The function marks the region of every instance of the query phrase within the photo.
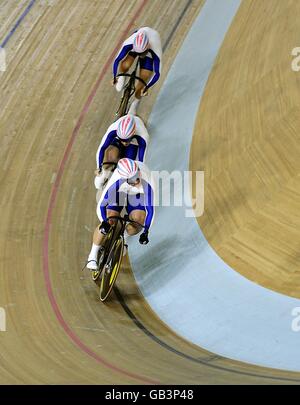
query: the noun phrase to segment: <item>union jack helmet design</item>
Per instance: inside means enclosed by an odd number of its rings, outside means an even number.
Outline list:
[[[148,36],[144,30],[138,30],[134,39],[133,47],[133,51],[138,53],[142,53],[146,51],[149,47],[149,40]]]
[[[135,176],[136,175],[138,171],[138,167],[137,163],[133,160],[128,158],[123,158],[118,161],[117,170],[120,176],[124,179],[129,179]]]
[[[117,129],[117,134],[118,138],[125,140],[129,139],[135,135],[136,127],[136,125],[135,120],[133,116],[128,114],[121,118],[118,124]]]

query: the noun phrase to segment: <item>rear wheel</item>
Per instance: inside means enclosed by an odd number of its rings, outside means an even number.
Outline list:
[[[108,257],[104,266],[103,274],[101,279],[100,290],[100,300],[105,301],[111,292],[112,289],[115,282],[120,269],[121,264],[123,255],[124,243],[123,237],[119,235],[119,237],[113,244]]]
[[[127,114],[129,100],[131,96],[131,91],[129,87],[127,87],[124,91],[123,98],[122,96],[121,102],[119,108],[117,112],[117,117],[118,119]]]

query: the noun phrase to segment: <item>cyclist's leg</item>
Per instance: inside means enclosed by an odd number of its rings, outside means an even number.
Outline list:
[[[107,148],[105,152],[103,161],[106,162],[110,162],[117,163],[120,157],[120,148],[118,144],[112,144]],[[106,168],[111,168],[114,166],[110,165],[106,165]]]
[[[120,64],[119,73],[125,73],[129,70],[133,63],[135,59],[136,55],[129,53],[123,60]]]
[[[143,205],[137,200],[139,199],[132,198],[128,197],[126,208],[127,213],[130,219],[135,221],[141,224],[144,224],[145,216],[145,209]],[[127,252],[128,244],[128,238],[134,235],[135,235],[141,231],[142,227],[141,227],[137,225],[128,223],[126,227],[124,234],[124,241],[125,243],[123,252],[123,256],[125,256]]]
[[[111,217],[119,217],[121,212],[123,208],[121,205],[117,206],[113,205],[108,205],[106,209],[106,214],[108,221],[111,226],[115,224],[118,221],[115,219],[109,219]],[[106,237],[106,235],[101,233],[100,238],[98,239],[100,243],[100,245],[103,245]],[[99,226],[99,231],[100,229],[102,222],[101,222]]]
[[[107,218],[112,217],[114,216],[119,217],[123,207],[113,207],[116,209],[107,208]],[[117,220],[113,219],[111,219],[107,222],[109,222],[111,226],[112,225],[116,223]]]
[[[120,64],[119,71],[119,73],[127,73],[128,69],[129,70],[133,63],[135,59],[135,56],[129,53],[123,60]],[[125,81],[125,77],[122,77],[122,76],[117,79],[116,89],[117,91],[121,91],[123,89]]]
[[[108,162],[117,163],[120,158],[120,148],[116,145],[112,144],[107,148],[105,152],[103,162]],[[114,170],[115,166],[112,164],[106,164],[102,166],[103,180],[106,180],[110,178]]]
[[[97,270],[98,268],[98,254],[100,249],[103,242],[103,236],[100,231],[100,226],[97,226],[94,232],[93,237],[93,241],[91,249],[88,258],[87,264],[87,268],[91,270]]]
[[[114,169],[114,165],[110,164],[104,164],[95,179],[95,186],[96,188],[101,190],[101,192],[104,185],[105,185],[110,178],[112,174]],[[120,157],[120,148],[114,145],[110,145],[106,150],[105,152],[103,161],[106,162],[110,162],[117,163]]]
[[[140,69],[139,76],[144,82],[148,83],[154,72],[146,69]],[[141,81],[137,81],[136,86],[135,97],[139,99],[141,98],[141,92],[144,87],[145,87],[143,83]]]
[[[144,209],[136,209],[132,211],[129,216],[130,219],[139,223],[142,225],[144,224],[146,213]],[[142,229],[142,226],[137,226],[139,225],[129,223],[126,228],[127,233],[131,236],[134,235],[138,234]]]
[[[96,227],[96,228],[93,235],[93,242],[92,247],[90,253],[88,257],[88,261],[87,268],[88,268],[92,270],[97,270],[98,266],[97,259],[99,250],[104,243],[106,235],[103,234],[100,230],[101,224],[103,220],[101,213],[101,209],[99,211],[97,206],[97,213],[100,221],[100,225]],[[117,209],[112,210],[111,208],[107,208],[106,211],[107,217],[114,216],[119,216],[122,208],[118,207],[113,207]],[[109,221],[111,225],[113,224],[112,220]]]
[[[142,229],[142,227],[131,223],[128,223],[126,227],[124,234],[124,241],[125,243],[123,252],[123,256],[127,255],[128,245],[128,238],[133,236],[139,233]],[[140,209],[134,209],[134,210],[130,212],[129,217],[130,219],[142,224],[144,223],[146,214],[144,210]],[[127,208],[127,213],[128,211],[128,206]]]
[[[154,68],[153,67],[153,59],[147,56],[143,58],[140,58],[140,68],[138,76],[145,82],[148,83],[150,79],[153,75]],[[135,115],[141,98],[141,92],[144,87],[144,85],[141,81],[137,80],[136,79],[135,88],[135,95],[130,108],[129,113]]]
[[[137,196],[129,196],[126,208],[126,210],[128,214],[130,219],[143,225],[145,220],[146,214],[145,208],[143,203],[141,199],[140,200],[140,195],[135,195]],[[128,223],[126,227],[126,231],[129,236],[132,236],[138,234],[142,229],[142,227],[135,224]]]
[[[138,76],[145,82],[148,83],[154,72],[154,67],[153,60],[151,57],[147,56],[146,57],[140,58],[140,68]],[[141,92],[144,87],[144,85],[141,81],[137,80],[136,83],[135,87],[136,89],[135,94],[136,98],[141,98]]]

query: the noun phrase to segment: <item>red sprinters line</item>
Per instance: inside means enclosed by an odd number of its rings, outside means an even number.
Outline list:
[[[99,77],[88,98],[83,108],[66,148],[58,170],[55,182],[52,189],[48,208],[44,231],[43,250],[43,268],[46,287],[49,300],[56,317],[58,321],[66,333],[75,344],[83,351],[98,362],[104,365],[114,371],[148,384],[158,384],[158,382],[145,377],[140,376],[115,366],[100,356],[83,343],[80,339],[71,329],[65,319],[64,319],[54,295],[50,279],[49,264],[49,240],[52,216],[56,201],[59,188],[66,164],[68,160],[72,147],[82,125],[83,121],[101,83],[113,60],[116,53],[125,39],[136,18],[138,18],[142,11],[148,0],[143,0],[140,6],[131,20],[117,45],[108,59],[101,72]]]

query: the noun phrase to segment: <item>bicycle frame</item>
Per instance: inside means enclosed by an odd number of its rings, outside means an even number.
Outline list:
[[[109,241],[109,246],[105,247],[106,251],[106,257],[104,267],[100,284],[100,299],[102,302],[106,300],[110,293],[116,281],[121,265],[123,257],[124,241],[124,234],[127,223],[133,223],[143,228],[145,227],[138,222],[131,220],[127,215],[123,217],[115,216],[108,217],[108,220],[116,220],[116,224],[113,225],[112,234]],[[120,222],[121,228],[117,227]]]
[[[113,171],[117,166],[117,162],[107,161],[106,161],[102,163],[101,168],[105,165],[108,165],[113,167]]]
[[[122,77],[120,76],[129,77],[128,81],[124,87],[123,93],[119,107],[116,113],[117,117],[118,118],[119,118],[127,114],[129,101],[132,96],[135,92],[135,81],[138,80],[144,84],[144,86],[147,86],[147,83],[142,79],[136,75],[138,66],[139,66],[139,58],[132,73],[121,73],[116,76],[117,77]]]
[[[116,220],[120,222],[121,222],[122,225],[120,233],[123,235],[127,224],[130,223],[134,224],[141,227],[141,228],[145,228],[145,226],[135,221],[130,219],[128,215],[123,216],[125,217],[117,216],[112,216],[107,218],[108,220],[113,219],[111,220]]]
[[[144,86],[147,86],[147,84],[143,79],[136,75],[139,64],[139,58],[138,60],[133,71],[130,73],[121,73],[116,76],[117,78],[122,76],[124,77],[128,77],[130,78],[126,85],[124,86],[124,90],[131,85],[130,88],[133,92],[132,91],[131,95],[134,93],[135,89],[135,80],[137,80],[144,84]]]

